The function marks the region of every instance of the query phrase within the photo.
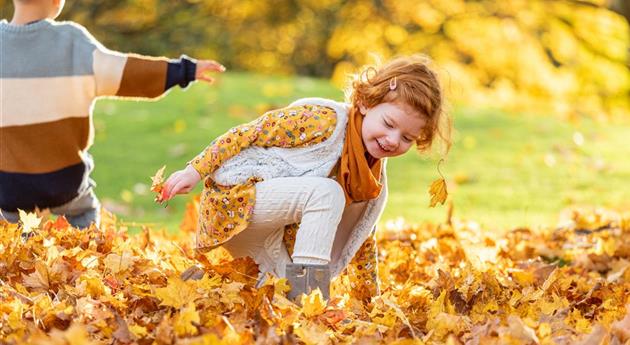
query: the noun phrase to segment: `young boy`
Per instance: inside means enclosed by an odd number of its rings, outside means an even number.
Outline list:
[[[184,56],[177,60],[141,56],[110,51],[104,47],[81,26],[75,23],[53,21],[63,8],[64,0],[13,0],[15,11],[10,24],[5,20],[0,21],[0,175],[0,218],[12,222],[18,222],[18,210],[50,209],[53,214],[64,214],[73,226],[86,228],[91,222],[99,223],[99,203],[93,191],[94,183],[89,176],[94,166],[92,159],[87,151],[93,141],[92,104],[98,96],[112,96],[150,98],[158,97],[177,84],[183,88],[196,79],[212,82],[213,78],[203,75],[207,72],[223,72],[225,67],[211,60],[194,60]]]

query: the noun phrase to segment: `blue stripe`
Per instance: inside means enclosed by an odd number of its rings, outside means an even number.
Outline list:
[[[68,23],[52,23],[47,20],[26,26],[26,29],[34,25],[36,30],[13,30],[8,29],[9,24],[0,23],[0,41],[2,41],[2,48],[0,52],[0,78],[36,78],[93,75],[93,52],[96,47],[97,42],[80,26]]]
[[[12,173],[0,171],[0,208],[7,211],[15,212],[18,208],[30,211],[37,207],[41,209],[59,206],[68,202],[87,189],[91,187],[89,178],[89,171],[84,163],[80,163],[51,173],[37,174]]]

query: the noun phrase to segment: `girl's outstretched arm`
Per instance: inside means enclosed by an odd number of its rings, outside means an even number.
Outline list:
[[[294,106],[268,112],[252,122],[235,127],[213,141],[205,150],[188,163],[204,178],[220,167],[223,163],[249,146],[274,147],[283,147],[288,148],[316,144],[324,141],[331,135],[335,128],[336,122],[336,114],[333,109],[321,106],[312,105]]]
[[[336,112],[331,108],[313,105],[304,105],[285,108],[268,112],[252,122],[235,127],[216,139],[201,153],[191,161],[185,169],[173,173],[164,184],[161,200],[166,201],[175,195],[188,193],[197,183],[220,167],[223,163],[249,146],[274,147],[295,147],[311,145],[323,142],[333,133],[336,125]]]

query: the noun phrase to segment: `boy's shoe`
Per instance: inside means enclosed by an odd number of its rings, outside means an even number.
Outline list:
[[[323,298],[329,300],[330,273],[330,269],[329,265],[303,264],[286,263],[285,271],[286,277],[292,289],[288,292],[287,297],[293,301],[302,294],[308,294],[317,288],[321,290]]]

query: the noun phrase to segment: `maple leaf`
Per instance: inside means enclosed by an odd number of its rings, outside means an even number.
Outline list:
[[[245,257],[241,257],[228,262],[223,262],[222,264],[213,266],[214,270],[221,275],[234,281],[246,284],[254,284],[258,281],[259,270],[258,266],[254,260],[251,257],[247,256]]]
[[[169,278],[167,287],[161,288],[157,288],[155,292],[155,296],[162,300],[161,305],[164,305],[179,308],[185,305],[190,301],[193,301],[197,296],[196,290],[193,284],[184,281],[177,276]]]
[[[22,227],[23,232],[26,233],[30,233],[40,225],[42,218],[36,217],[38,216],[34,213],[28,212],[28,213],[20,209],[18,210],[19,214],[19,220]]]
[[[32,273],[24,277],[24,284],[29,287],[43,289],[48,289],[50,284],[49,279],[49,273],[48,268],[45,263],[39,261],[35,262],[35,271]]]
[[[316,316],[322,314],[325,310],[327,305],[326,301],[323,297],[321,292],[319,288],[314,289],[311,293],[307,295],[302,295],[301,299],[301,303],[303,307],[302,311],[306,317],[311,317]]]
[[[166,166],[164,165],[156,172],[154,176],[151,177],[152,182],[150,190],[156,193],[155,202],[161,203],[163,201],[162,198],[162,192],[164,185],[164,173]]]
[[[220,302],[224,303],[229,309],[233,308],[235,304],[242,304],[245,302],[240,295],[240,293],[244,286],[244,284],[237,282],[233,282],[229,283],[223,284],[222,288],[219,289],[220,294],[221,292]]]

